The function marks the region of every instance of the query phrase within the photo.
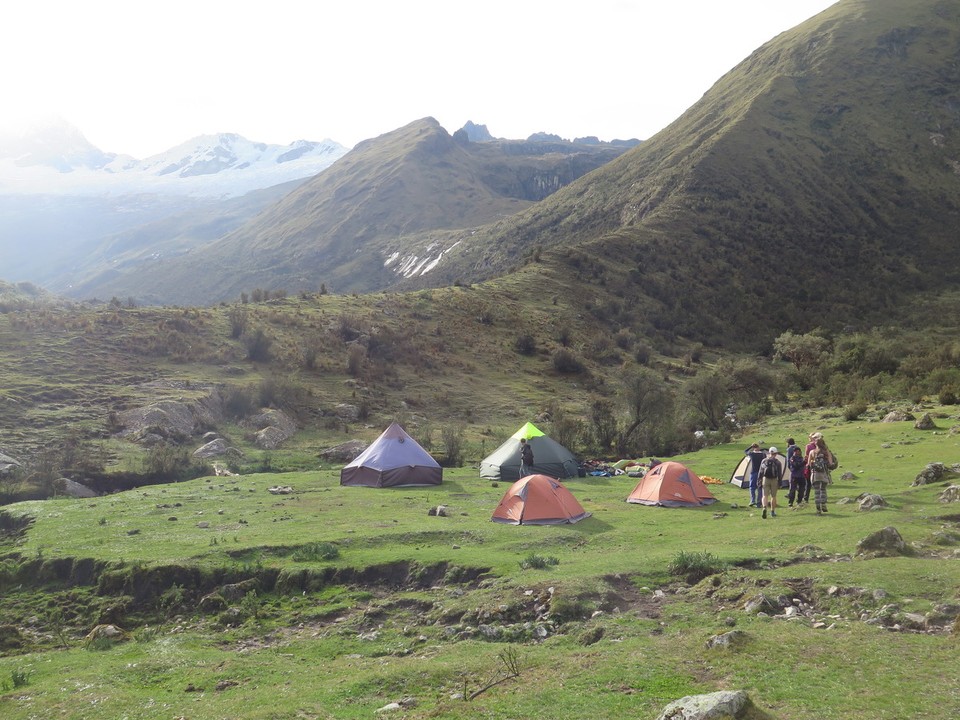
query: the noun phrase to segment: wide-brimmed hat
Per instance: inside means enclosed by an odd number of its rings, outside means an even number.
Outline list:
[[[810,435],[811,439],[815,440],[822,439],[823,435],[819,432],[815,432]]]

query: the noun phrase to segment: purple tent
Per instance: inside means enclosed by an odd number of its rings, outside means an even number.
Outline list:
[[[442,483],[442,468],[423,448],[396,423],[392,423],[379,437],[341,471],[341,485],[350,486],[389,487],[427,485],[437,485]]]

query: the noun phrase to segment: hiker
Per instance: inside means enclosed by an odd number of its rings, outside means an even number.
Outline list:
[[[772,517],[777,517],[776,512],[777,503],[776,498],[783,469],[780,461],[777,456],[778,452],[777,447],[771,446],[768,451],[767,457],[762,460],[758,473],[762,483],[762,503],[763,507],[762,518],[766,520],[769,509]]]
[[[781,489],[786,489],[790,487],[790,482],[789,461],[792,454],[793,448],[797,447],[794,438],[791,437],[786,440],[786,449],[784,453],[784,461],[785,465],[784,470],[784,474],[781,480]]]
[[[810,472],[810,479],[814,490],[817,513],[819,515],[827,512],[827,485],[832,483],[829,467],[834,463],[834,459],[821,435],[814,442],[814,447],[808,454],[806,459]]]
[[[822,437],[822,433],[816,431],[808,435],[809,441],[804,450],[805,467],[804,471],[806,483],[805,493],[803,499],[804,504],[809,504],[809,496],[812,488],[811,471],[808,459],[810,453],[816,446],[816,441]]]
[[[787,463],[789,471],[789,485],[788,504],[792,508],[796,499],[797,506],[804,505],[805,492],[809,492],[806,474],[806,461],[799,446],[794,445],[788,458]]]
[[[749,486],[751,498],[750,507],[760,507],[762,503],[762,486],[758,486],[757,482],[760,465],[765,458],[765,454],[758,443],[755,442],[745,450],[745,454],[750,458],[750,469]]]
[[[520,477],[523,477],[530,473],[534,462],[534,457],[531,445],[528,443],[526,438],[520,438]]]

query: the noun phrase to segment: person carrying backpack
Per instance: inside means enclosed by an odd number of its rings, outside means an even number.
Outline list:
[[[778,451],[776,447],[770,447],[767,456],[760,464],[759,475],[762,479],[763,494],[762,499],[763,507],[762,518],[766,519],[769,508],[772,517],[777,517],[776,512],[777,502],[776,497],[782,475],[784,470],[778,457]]]
[[[520,438],[520,477],[523,477],[530,473],[534,462],[534,457],[531,445],[529,443],[526,438]]]
[[[810,478],[813,488],[818,516],[827,512],[827,485],[832,483],[830,472],[831,467],[836,467],[836,461],[822,437],[815,438],[814,447],[809,452],[806,458],[810,473]]]
[[[794,445],[791,449],[787,462],[789,473],[789,486],[788,503],[791,508],[796,500],[798,506],[803,505],[805,501],[805,493],[808,492],[808,483],[806,475],[806,461],[799,446]]]

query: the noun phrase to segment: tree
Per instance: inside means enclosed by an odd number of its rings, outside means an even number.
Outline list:
[[[715,430],[720,428],[726,416],[727,409],[730,405],[732,397],[728,383],[728,379],[719,372],[715,371],[708,373],[700,373],[685,385],[685,394],[697,417],[703,421],[709,429]]]
[[[654,422],[654,417],[661,417],[664,405],[672,408],[672,393],[664,380],[652,370],[641,368],[628,373],[622,380],[623,391],[621,396],[626,406],[628,420],[617,441],[618,449],[622,455],[626,455],[626,450],[631,440],[643,426]]]
[[[797,335],[788,330],[774,340],[775,358],[785,358],[791,362],[798,371],[818,366],[825,359],[830,347],[830,341],[819,334],[816,330],[802,335]]]
[[[602,452],[609,450],[617,436],[617,421],[612,402],[605,398],[595,398],[591,406],[591,419],[594,439],[598,449]]]

